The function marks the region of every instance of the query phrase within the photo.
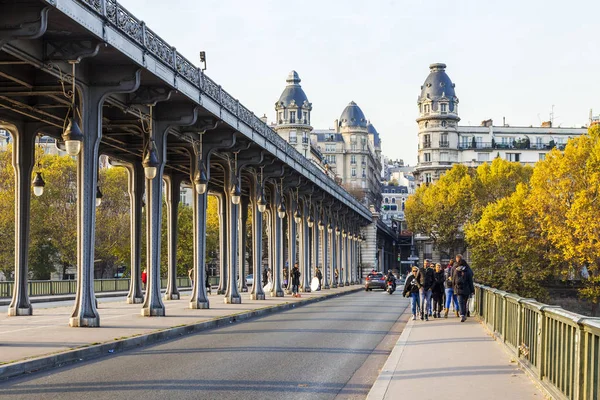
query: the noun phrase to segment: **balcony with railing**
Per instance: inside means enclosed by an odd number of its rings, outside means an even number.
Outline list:
[[[530,144],[530,143],[524,141],[520,142],[507,143],[485,142],[470,142],[461,142],[458,147],[459,149],[464,150],[468,149],[477,150],[493,150],[497,149],[500,150],[504,149],[533,150],[550,150],[553,148],[557,148],[560,150],[564,150],[566,144],[562,143],[554,144],[556,143],[551,142],[547,144],[541,143]]]
[[[439,143],[439,147],[442,148],[449,148],[449,142],[447,141],[440,141]]]

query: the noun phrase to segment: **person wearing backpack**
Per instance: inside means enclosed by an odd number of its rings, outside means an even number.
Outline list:
[[[454,292],[454,288],[452,279],[452,275],[454,270],[454,262],[451,261],[448,265],[444,272],[445,282],[444,280],[445,294],[446,298],[444,312],[444,318],[447,318],[449,313],[450,306],[452,303],[457,317],[458,317],[458,303],[457,298]]]
[[[467,302],[469,298],[474,292],[473,273],[468,264],[463,260],[461,255],[456,255],[457,263],[453,273],[452,279],[454,287],[454,291],[458,298],[459,312],[461,318],[461,322],[465,322],[467,318]]]
[[[431,289],[433,284],[434,274],[434,270],[430,262],[427,258],[424,262],[424,268],[417,271],[417,275],[415,277],[417,280],[419,286],[420,304],[421,308],[420,319],[422,320],[424,319],[428,321],[428,317],[431,307],[431,299],[432,293]]]
[[[441,318],[441,312],[443,307],[444,285],[444,272],[440,263],[437,263],[435,267],[434,279],[432,287],[433,311],[433,318]]]
[[[409,297],[411,301],[411,305],[412,319],[416,321],[417,310],[419,303],[419,297],[420,285],[417,278],[417,275],[419,271],[418,267],[414,266],[412,268],[412,272],[407,276],[404,287],[403,294],[404,297]]]

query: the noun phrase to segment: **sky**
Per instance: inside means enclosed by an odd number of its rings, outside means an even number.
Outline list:
[[[587,125],[590,109],[600,115],[600,39],[594,17],[600,14],[600,1],[576,0],[431,1],[410,0],[308,0],[298,1],[254,0],[119,0],[120,3],[187,58],[199,65],[198,51],[205,50],[207,57],[207,74],[258,116],[266,114],[271,122],[275,117],[274,105],[284,88],[288,71],[296,70],[313,109],[311,117],[315,129],[332,128],[347,104],[354,100],[381,134],[383,155],[415,165],[417,156],[417,97],[429,71],[429,64],[439,62],[447,64],[446,71],[456,86],[461,125],[479,125],[481,121],[492,118],[495,125],[500,125],[504,116],[510,126],[536,126],[549,119],[554,105],[554,126],[570,127]]]

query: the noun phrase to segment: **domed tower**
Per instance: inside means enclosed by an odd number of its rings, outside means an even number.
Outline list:
[[[310,113],[312,109],[312,104],[308,101],[307,97],[300,84],[301,80],[296,71],[291,71],[286,80],[287,84],[279,99],[275,104],[276,116],[276,123],[274,127],[275,131],[303,154],[308,157],[310,154],[310,132],[314,129],[310,125]]]
[[[423,85],[418,100],[419,116],[416,121],[419,127],[418,134],[419,138],[418,159],[415,173],[418,183],[429,183],[435,181],[459,159],[457,125],[460,119],[458,115],[458,99],[455,93],[455,86],[445,71],[446,65],[442,63],[430,64],[430,72]]]
[[[360,107],[353,101],[346,106],[336,124],[336,131],[341,134],[344,142],[344,163],[337,166],[336,171],[342,178],[342,182],[347,189],[356,193],[361,192],[364,203],[379,206],[381,196],[380,192],[379,177],[381,170],[380,158],[375,146],[375,136],[372,143],[369,136],[368,121]]]

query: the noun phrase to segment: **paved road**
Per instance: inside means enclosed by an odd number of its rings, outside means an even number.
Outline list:
[[[167,398],[188,399],[329,399],[340,398],[364,399],[400,333],[401,325],[397,320],[408,304],[398,292],[391,296],[381,292],[359,292],[266,317],[228,326],[137,350],[113,355],[0,383],[0,399],[138,399],[163,399]]]

